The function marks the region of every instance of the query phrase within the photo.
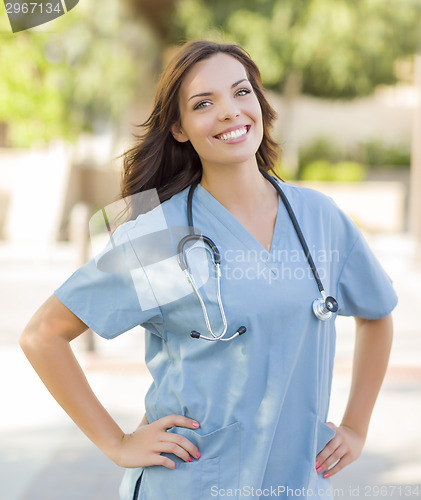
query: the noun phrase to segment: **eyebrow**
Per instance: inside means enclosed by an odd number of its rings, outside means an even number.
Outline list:
[[[211,92],[205,92],[203,93],[196,94],[192,96],[187,100],[189,101],[194,98],[197,97],[199,97],[210,96],[214,94]],[[245,78],[238,81],[231,85],[231,88],[234,88],[244,81],[249,81]]]

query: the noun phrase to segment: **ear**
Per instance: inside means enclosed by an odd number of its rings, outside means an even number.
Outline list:
[[[170,130],[175,140],[179,142],[186,142],[189,140],[187,136],[183,131],[181,127],[180,123],[176,122],[174,123],[173,123]]]

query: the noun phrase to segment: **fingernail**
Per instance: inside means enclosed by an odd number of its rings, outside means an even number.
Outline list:
[[[193,427],[199,427],[199,423],[195,421],[192,422]]]
[[[201,457],[200,451],[199,453],[198,451],[196,457],[199,458]]]
[[[319,466],[319,462],[316,460],[315,464],[316,468],[316,470]]]
[[[190,456],[188,461],[191,462],[192,462],[192,458]]]
[[[324,478],[328,478],[329,476],[328,472],[327,474],[326,472],[323,476]]]
[[[322,467],[318,467],[316,470],[317,473],[320,473],[322,471]]]
[[[176,465],[175,464],[174,469],[176,469]]]

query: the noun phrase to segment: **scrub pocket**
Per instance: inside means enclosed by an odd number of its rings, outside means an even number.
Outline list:
[[[324,499],[331,500],[333,496],[333,492],[330,478],[325,479],[322,474],[318,474],[314,465],[315,458],[335,435],[337,433],[318,417],[316,417],[313,451],[314,454],[310,464],[310,474],[309,474],[307,490],[318,494],[316,498],[320,500]]]
[[[138,490],[133,500],[172,500],[179,497],[185,500],[210,500],[219,496],[219,489],[239,488],[240,456],[240,424],[236,422],[205,435],[199,435],[198,431],[182,427],[174,427],[166,431],[183,435],[199,448],[201,457],[190,462],[185,462],[174,454],[162,453],[176,463],[176,469],[169,469],[163,466],[153,466],[145,467],[136,485]]]
[[[336,433],[336,432],[319,418],[317,418],[316,429],[316,456],[321,452],[328,442],[332,440]]]

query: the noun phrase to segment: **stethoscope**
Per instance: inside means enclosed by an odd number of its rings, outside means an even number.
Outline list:
[[[182,238],[178,245],[178,262],[182,270],[185,274],[193,289],[201,305],[207,328],[212,337],[207,337],[192,329],[190,334],[192,338],[200,338],[211,341],[219,340],[224,341],[229,341],[246,332],[246,328],[242,325],[230,338],[221,338],[225,335],[227,328],[227,322],[221,298],[220,287],[221,269],[220,271],[221,258],[220,253],[216,245],[209,237],[199,234],[195,234],[193,225],[192,204],[194,190],[200,181],[197,181],[191,185],[188,195],[187,206],[187,215],[190,234]],[[223,324],[223,331],[218,335],[214,333],[209,320],[206,307],[197,287],[194,279],[189,270],[187,259],[187,255],[189,250],[185,251],[185,245],[193,241],[202,241],[207,245],[206,249],[211,252],[216,271],[217,283],[217,298],[220,312]],[[283,191],[277,182],[266,171],[259,169],[263,176],[274,186],[281,198],[288,213],[317,284],[321,297],[314,300],[312,306],[315,316],[322,321],[326,321],[331,319],[332,315],[338,311],[338,304],[334,297],[327,296],[306,242],[291,206]]]

